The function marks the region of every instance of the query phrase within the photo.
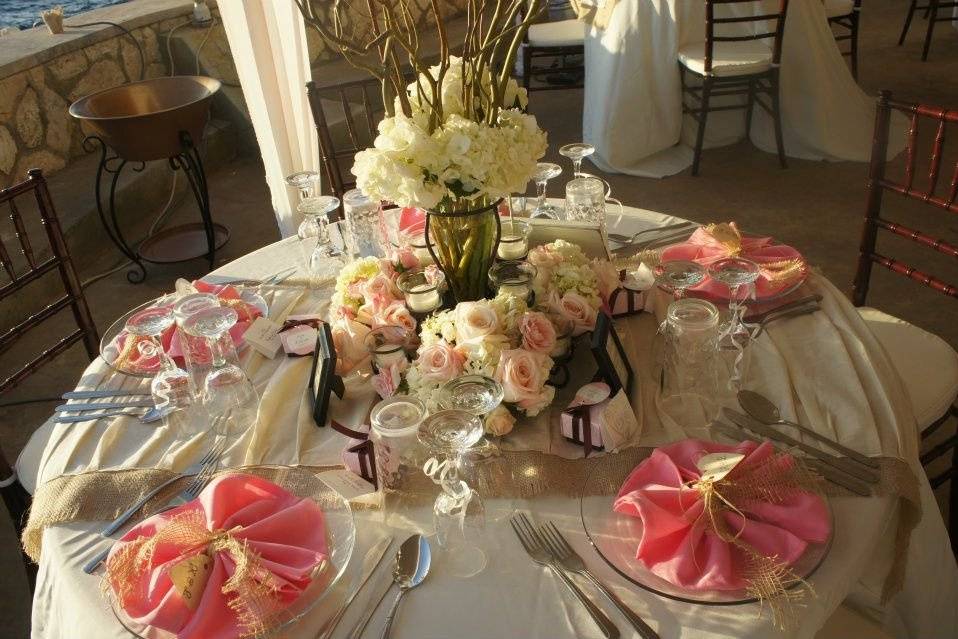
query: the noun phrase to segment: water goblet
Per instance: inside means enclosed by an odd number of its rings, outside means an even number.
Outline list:
[[[220,306],[202,310],[190,316],[184,323],[184,330],[192,335],[206,338],[212,355],[212,368],[204,380],[201,398],[211,416],[231,414],[231,419],[243,426],[251,425],[255,420],[259,399],[258,394],[243,369],[227,360],[223,351],[221,338],[235,325],[238,319],[236,311],[229,307]]]
[[[187,407],[193,403],[193,398],[189,373],[176,365],[163,349],[160,339],[163,333],[173,325],[175,320],[172,307],[152,307],[135,314],[126,322],[125,329],[131,335],[141,339],[137,346],[141,355],[149,359],[156,359],[159,369],[151,382],[151,392],[155,406],[160,409],[168,407],[174,410]]]
[[[674,260],[658,265],[655,269],[656,283],[672,293],[675,300],[685,297],[687,290],[701,283],[706,277],[707,269],[702,265],[690,260]]]
[[[424,472],[441,486],[441,491],[435,502],[433,511],[438,543],[448,556],[444,564],[452,575],[463,578],[472,576],[482,571],[487,562],[485,552],[473,542],[472,536],[484,527],[484,512],[478,494],[460,476],[463,454],[481,440],[484,429],[482,419],[471,412],[463,410],[442,410],[427,417],[419,427],[418,439],[432,456],[424,465]]]
[[[558,219],[560,215],[558,208],[548,203],[546,194],[548,181],[558,176],[562,173],[561,167],[557,164],[541,162],[537,164],[537,168],[533,178],[537,186],[537,204],[530,216],[532,218],[541,218]]]
[[[559,150],[560,155],[569,158],[573,164],[573,177],[579,177],[581,173],[582,160],[586,157],[590,156],[596,151],[593,145],[583,142],[579,142],[564,145]]]
[[[724,284],[729,288],[729,319],[720,328],[721,339],[720,344],[723,349],[730,350],[741,350],[748,342],[750,338],[750,333],[743,320],[750,287],[759,278],[760,268],[756,263],[750,260],[738,257],[731,257],[718,260],[709,267],[708,273],[711,278]]]
[[[301,171],[284,177],[286,184],[299,190],[300,201],[312,197],[318,192],[320,175],[317,171]]]

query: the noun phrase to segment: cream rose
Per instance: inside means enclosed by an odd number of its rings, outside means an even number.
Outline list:
[[[491,305],[485,301],[478,302],[465,302],[458,304],[455,310],[455,323],[457,335],[456,343],[464,343],[481,341],[482,339],[499,331],[499,321],[497,313]]]
[[[554,389],[545,386],[552,366],[552,359],[545,354],[521,349],[503,350],[494,377],[503,387],[504,401],[515,404],[531,416],[536,414],[551,401]],[[547,389],[551,389],[551,395]]]
[[[553,324],[542,312],[527,312],[519,318],[518,326],[522,339],[522,345],[524,349],[548,354],[552,351],[556,341],[556,333]]]
[[[443,340],[421,349],[418,356],[417,365],[422,379],[428,381],[436,383],[444,383],[462,374],[465,356]]]
[[[573,336],[577,336],[594,329],[597,315],[597,309],[593,307],[587,299],[577,293],[569,291],[560,298],[552,300],[553,309],[573,322],[574,326]]]
[[[331,331],[337,358],[336,373],[342,375],[347,374],[361,364],[368,358],[368,353],[364,343],[364,339],[370,330],[367,326],[355,321],[345,318],[339,318],[331,324]]]
[[[391,326],[399,326],[411,332],[415,332],[417,326],[417,322],[403,302],[398,300],[391,303],[374,316],[372,319],[373,328],[390,325]]]
[[[503,436],[511,432],[515,424],[516,420],[510,411],[504,406],[500,405],[487,415],[485,422],[485,432],[494,436]]]

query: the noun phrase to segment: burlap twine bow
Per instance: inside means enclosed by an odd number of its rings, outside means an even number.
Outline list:
[[[176,514],[152,536],[138,538],[122,545],[107,561],[107,583],[122,604],[141,595],[138,590],[145,573],[153,569],[153,559],[156,549],[165,545],[173,545],[181,549],[181,557],[185,559],[202,553],[212,557],[219,553],[227,555],[235,565],[232,576],[223,583],[221,591],[231,611],[235,614],[241,638],[267,635],[276,628],[281,604],[277,596],[280,587],[270,572],[262,566],[259,555],[249,547],[246,541],[235,536],[242,528],[210,531],[207,527],[204,513],[196,508]]]
[[[741,233],[736,226],[730,223],[714,223],[705,225],[704,229],[725,252],[726,257],[741,257],[749,259],[749,254],[742,255],[743,246]],[[796,278],[808,268],[804,258],[790,258],[780,260],[757,262],[762,275],[767,281],[774,282],[788,281]]]

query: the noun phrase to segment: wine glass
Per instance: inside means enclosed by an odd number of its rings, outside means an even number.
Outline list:
[[[220,306],[202,310],[188,317],[184,324],[184,330],[193,335],[206,338],[212,354],[212,368],[204,380],[202,392],[202,401],[212,415],[224,415],[231,411],[231,418],[244,426],[252,424],[256,417],[259,398],[257,392],[243,369],[227,360],[221,344],[221,338],[237,323],[238,315],[233,308]]]
[[[439,406],[445,410],[464,410],[478,417],[483,425],[488,414],[501,404],[504,394],[501,384],[493,379],[482,375],[464,375],[445,383],[440,389]],[[474,455],[480,459],[498,456],[499,450],[496,445],[483,435],[479,444],[474,451]]]
[[[577,142],[562,146],[559,150],[560,155],[569,158],[573,164],[573,178],[579,177],[581,170],[582,160],[586,157],[590,156],[596,151],[593,145],[583,142]]]
[[[563,172],[561,168],[558,164],[537,162],[537,168],[533,178],[537,186],[537,204],[530,217],[535,218],[541,218],[559,219],[559,210],[555,206],[548,203],[546,194],[548,181],[558,176]]]
[[[658,265],[655,270],[657,284],[673,293],[675,300],[685,297],[687,290],[701,283],[705,278],[708,270],[703,266],[693,261],[685,260],[674,260]]]
[[[174,323],[173,307],[152,307],[135,314],[126,322],[125,329],[131,335],[142,339],[137,346],[141,355],[149,359],[158,361],[159,368],[151,383],[151,392],[155,406],[160,409],[167,408],[174,410],[190,406],[193,401],[189,373],[177,366],[168,356],[162,346],[160,338]]]
[[[746,307],[745,300],[748,296],[748,291],[751,285],[758,279],[760,272],[759,266],[753,261],[738,257],[731,257],[718,260],[709,267],[708,273],[711,278],[724,284],[729,288],[729,320],[720,327],[720,346],[724,349],[732,349],[739,350],[750,340],[750,334],[743,320]],[[745,297],[741,294],[745,286]]]
[[[479,442],[484,432],[482,419],[471,412],[463,410],[442,410],[427,417],[420,425],[418,435],[420,441],[432,457],[425,462],[423,469],[427,475],[440,485],[441,491],[434,504],[434,520],[436,525],[437,541],[447,554],[444,564],[454,576],[465,578],[477,574],[483,570],[487,562],[485,552],[473,542],[473,537],[484,525],[484,515],[482,505],[477,493],[459,476],[464,453]]]
[[[285,177],[285,183],[290,186],[299,190],[300,201],[312,197],[318,192],[320,175],[317,171],[301,171]]]

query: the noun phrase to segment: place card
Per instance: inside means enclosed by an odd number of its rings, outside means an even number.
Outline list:
[[[705,454],[695,463],[701,474],[699,481],[709,481],[714,482],[719,481],[727,476],[745,457],[743,453],[724,452]]]
[[[248,345],[261,354],[271,359],[275,358],[283,347],[279,334],[282,327],[278,324],[263,317],[258,317],[249,327],[244,334],[243,338]]]
[[[339,469],[324,472],[317,475],[330,489],[342,496],[345,500],[350,501],[367,494],[375,492],[376,488],[369,482],[347,469]]]
[[[601,406],[600,418],[606,441],[614,446],[616,442],[626,441],[630,440],[632,435],[639,429],[639,424],[625,391],[621,389]],[[618,435],[614,437],[609,436],[614,433]]]
[[[282,331],[279,335],[284,350],[287,355],[296,357],[309,355],[313,353],[316,345],[317,337],[318,333],[317,329],[307,325],[299,325],[290,329]]]
[[[190,610],[196,610],[203,595],[211,570],[213,562],[211,557],[204,553],[198,553],[175,564],[169,571],[170,578],[174,587]]]

